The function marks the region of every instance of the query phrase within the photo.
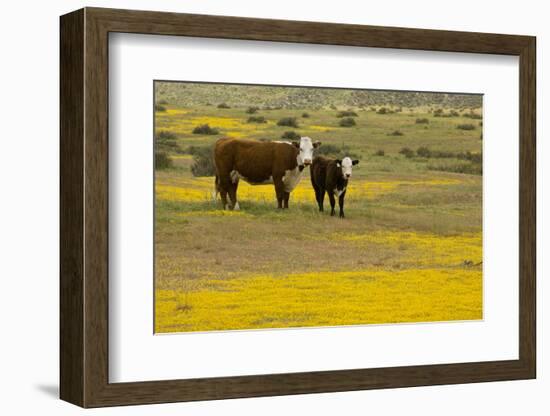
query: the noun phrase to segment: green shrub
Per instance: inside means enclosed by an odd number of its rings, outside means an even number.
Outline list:
[[[303,113],[302,114],[302,118],[309,118],[310,116],[310,114],[306,112],[305,112]]]
[[[191,171],[194,176],[213,176],[215,173],[215,169],[212,151],[212,148],[209,146],[198,146],[194,148],[193,159],[193,163],[191,167]]]
[[[433,111],[434,118],[435,117],[439,117],[443,114],[443,110],[440,108],[439,108]]]
[[[253,106],[249,107],[248,107],[246,111],[247,114],[255,114],[259,109],[259,107]]]
[[[482,153],[473,153],[469,151],[468,151],[464,153],[458,153],[457,158],[461,159],[468,160],[475,163],[481,163],[482,161]]]
[[[170,103],[165,99],[161,99],[163,100],[159,100],[158,103],[158,104],[165,105]]]
[[[159,152],[155,152],[155,169],[158,170],[162,170],[171,168],[173,165],[173,161],[170,157],[167,152],[161,151]]]
[[[470,113],[466,113],[462,116],[469,118],[474,119],[482,119],[482,115],[478,114],[473,111],[470,111]]]
[[[259,123],[259,124],[263,123],[267,123],[267,120],[262,116],[252,116],[248,118],[247,123]]]
[[[155,135],[155,147],[156,151],[173,151],[171,152],[181,153],[181,150],[177,142],[177,137],[174,133],[167,131],[161,131]]]
[[[388,109],[386,107],[382,107],[378,109],[377,114],[379,114],[383,115],[388,113]]]
[[[457,129],[466,130],[474,130],[476,128],[475,125],[471,124],[459,124],[458,126],[457,124]]]
[[[287,140],[300,140],[301,137],[300,134],[299,134],[294,131],[287,131],[282,134],[281,138]]]
[[[349,117],[356,117],[358,116],[356,112],[349,110],[345,111],[340,111],[337,115],[338,118]]]
[[[430,151],[431,153],[431,157],[434,158],[454,158],[458,156],[455,153],[447,151]]]
[[[228,104],[224,103],[219,103],[221,104],[218,104],[217,108],[222,109],[227,109],[231,108]]]
[[[155,111],[158,112],[164,112],[166,111],[166,107],[163,106],[159,104],[156,104],[155,107]]]
[[[343,157],[347,156],[353,159],[360,159],[359,155],[351,151],[349,146],[344,144],[340,146],[332,144],[324,144],[315,150],[315,154],[318,155],[328,156],[329,157],[342,159]]]
[[[429,124],[429,119],[427,118],[417,118],[415,123],[418,124]]]
[[[204,124],[194,128],[192,132],[193,134],[212,135],[214,135],[219,134],[219,130],[215,128],[210,127],[208,124]]]
[[[356,125],[356,123],[354,119],[350,117],[345,117],[347,118],[342,118],[339,123],[339,126],[342,127],[351,127]]]
[[[422,146],[418,148],[416,152],[419,157],[431,158],[431,151],[427,148],[428,147]]]
[[[281,118],[277,123],[278,126],[284,126],[297,128],[299,127],[295,117],[284,117],[286,118]]]
[[[177,136],[173,133],[172,132],[163,130],[156,134],[156,140],[161,140],[159,141],[168,140],[176,140],[177,138]]]
[[[341,151],[341,147],[333,144],[322,144],[324,145],[320,147],[316,150],[316,154],[321,155],[334,155],[332,156],[339,154]]]
[[[482,165],[478,163],[462,163],[454,165],[436,164],[431,164],[427,166],[428,170],[441,171],[477,175],[482,175]]]
[[[404,155],[406,158],[410,158],[414,157],[415,153],[413,150],[407,147],[403,147],[399,152],[399,153]]]
[[[395,130],[392,132],[387,134],[390,136],[402,136],[405,134],[399,130]]]
[[[374,154],[374,156],[385,156],[385,151],[381,149],[377,150]]]

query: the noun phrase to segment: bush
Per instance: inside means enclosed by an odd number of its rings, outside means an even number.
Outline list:
[[[431,157],[436,158],[454,158],[458,156],[455,153],[446,151],[430,151],[431,153]]]
[[[472,111],[469,112],[471,113],[467,113],[462,116],[473,119],[482,119],[482,115],[476,113]]]
[[[176,140],[177,138],[177,136],[173,133],[169,131],[163,131],[165,130],[161,131],[156,135],[156,140],[162,141],[167,140]]]
[[[417,118],[415,123],[418,124],[429,124],[429,119],[427,118]]]
[[[155,170],[159,170],[168,169],[172,167],[173,165],[173,161],[168,154],[169,153],[163,152],[155,152]]]
[[[406,158],[410,158],[414,157],[415,153],[413,150],[407,147],[403,147],[399,152],[399,153],[404,155]]]
[[[213,159],[212,148],[209,146],[202,146],[200,147],[195,147],[193,155],[193,163],[191,167],[191,171],[194,176],[213,176],[215,173],[214,161]]]
[[[321,155],[333,155],[333,156],[338,154],[341,153],[341,147],[338,146],[333,144],[324,144],[316,150],[316,154]]]
[[[439,171],[444,171],[448,172],[469,174],[480,175],[482,174],[482,165],[477,163],[462,163],[455,165],[443,165],[439,164],[433,165],[429,165],[426,167],[430,170]]]
[[[299,134],[294,131],[285,131],[281,137],[282,139],[291,140],[300,140],[301,138],[300,134]]]
[[[428,147],[422,146],[418,148],[416,152],[419,157],[431,158],[431,151],[427,148]]]
[[[160,131],[155,137],[155,141],[156,151],[173,151],[181,154],[181,150],[176,140],[177,136],[174,133],[166,131]]]
[[[405,134],[399,130],[395,130],[392,132],[387,134],[390,136],[402,136]]]
[[[279,126],[286,126],[291,127],[298,128],[298,124],[295,117],[286,117],[281,119],[277,122],[278,127]]]
[[[440,117],[443,113],[443,110],[439,108],[439,109],[434,110],[433,114],[435,118],[436,117]]]
[[[356,125],[356,123],[354,119],[350,117],[345,117],[347,118],[342,118],[339,123],[339,126],[342,127],[351,127]]]
[[[259,107],[253,106],[249,107],[248,107],[246,111],[247,114],[255,114],[259,109]]]
[[[471,124],[459,124],[458,126],[457,124],[457,129],[466,130],[474,130],[476,128],[475,125]]]
[[[353,111],[348,110],[346,111],[340,111],[337,116],[338,118],[349,117],[355,117],[359,116]]]
[[[262,116],[252,116],[248,118],[247,123],[267,123],[267,120]]]
[[[353,159],[360,159],[359,155],[350,151],[350,147],[344,144],[340,146],[332,144],[324,144],[316,149],[315,154],[327,156],[335,158],[342,158],[347,156]]]
[[[451,110],[449,116],[452,117],[458,117],[461,115],[455,110]]]
[[[217,107],[217,108],[222,109],[227,109],[231,108],[228,104],[224,103],[220,103]]]
[[[165,99],[161,99],[163,100],[159,100],[158,103],[158,104],[165,105],[170,103]]]
[[[310,114],[306,112],[305,111],[302,115],[302,118],[309,118],[310,116]]]
[[[385,151],[381,149],[377,150],[374,154],[374,156],[385,156]]]
[[[158,112],[164,112],[166,111],[166,107],[163,106],[159,104],[156,104],[155,107],[155,111]]]
[[[193,134],[212,135],[214,135],[219,134],[219,130],[215,128],[211,128],[208,124],[204,124],[194,128],[192,132]]]
[[[475,163],[481,163],[482,161],[482,153],[473,153],[469,151],[465,152],[467,153],[461,153],[457,155],[457,158],[461,159],[468,160]]]
[[[382,108],[378,109],[377,114],[382,114],[380,115],[386,114],[388,113],[388,109],[385,107],[380,107]]]

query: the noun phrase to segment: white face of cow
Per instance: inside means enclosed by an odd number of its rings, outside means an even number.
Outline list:
[[[348,157],[344,157],[341,161],[337,161],[337,166],[341,167],[343,179],[347,179],[351,178],[352,174],[352,166],[357,164],[360,162],[357,160],[353,160]]]
[[[316,142],[312,142],[311,138],[307,137],[301,137],[300,142],[294,142],[294,145],[300,150],[297,157],[297,161],[299,166],[306,166],[311,165],[313,158],[313,151],[321,145],[321,142],[317,141]]]

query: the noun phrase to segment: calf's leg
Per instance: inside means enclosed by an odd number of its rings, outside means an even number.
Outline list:
[[[319,208],[319,211],[322,212],[324,211],[324,203],[325,191],[324,189],[320,189],[318,192],[317,196],[317,200]]]
[[[339,214],[340,218],[344,218],[344,202],[345,192],[339,196]]]
[[[335,203],[336,203],[334,194],[332,192],[328,192],[331,208],[331,214],[329,215],[334,216],[335,214]]]
[[[284,194],[283,200],[284,204],[284,208],[287,209],[289,208],[289,199],[290,193],[285,191]]]

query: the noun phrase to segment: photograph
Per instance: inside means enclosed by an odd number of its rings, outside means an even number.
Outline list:
[[[154,80],[155,308],[154,333],[163,333],[292,328],[483,320],[482,197],[483,95],[452,92],[428,92],[190,82]]]

